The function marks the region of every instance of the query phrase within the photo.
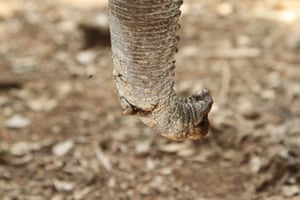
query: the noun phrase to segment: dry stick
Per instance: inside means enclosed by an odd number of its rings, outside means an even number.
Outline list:
[[[231,69],[230,65],[227,65],[222,68],[222,82],[220,96],[222,97],[219,99],[222,99],[223,103],[227,103],[228,101],[230,88],[231,76]]]
[[[97,143],[94,143],[93,145],[95,150],[96,156],[99,161],[102,165],[107,171],[111,171],[112,169],[112,165],[109,158],[107,157]]]
[[[14,88],[21,88],[24,83],[23,82],[23,81],[12,79],[10,80],[0,80],[0,90],[6,90]]]

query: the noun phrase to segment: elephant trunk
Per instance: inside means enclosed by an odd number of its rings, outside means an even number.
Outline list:
[[[125,114],[137,114],[145,124],[153,128],[164,136],[174,140],[193,139],[197,139],[202,137],[207,134],[209,125],[208,120],[208,114],[212,105],[212,98],[207,90],[201,90],[198,94],[185,98],[180,98],[176,96],[174,89],[174,79],[175,61],[174,57],[178,40],[176,35],[176,31],[179,27],[178,22],[180,14],[180,6],[183,0],[109,0],[109,6],[110,26],[114,69],[113,75]]]

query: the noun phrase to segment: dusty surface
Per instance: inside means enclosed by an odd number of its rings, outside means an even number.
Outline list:
[[[135,118],[122,116],[112,77],[111,55],[106,24],[107,5],[105,1],[88,0],[82,5],[80,1],[68,0],[44,1],[0,0],[0,197],[5,200],[16,199],[88,199],[178,199],[203,200],[300,199],[300,46],[299,1],[261,1],[255,0],[237,1],[186,0],[183,7],[180,50],[177,56],[176,90],[183,96],[203,87],[210,88],[215,101],[211,117],[212,128],[209,135],[203,141],[174,143],[163,138],[145,126]]]

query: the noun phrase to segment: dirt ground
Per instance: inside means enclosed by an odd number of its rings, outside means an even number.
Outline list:
[[[63,200],[68,199],[81,200],[143,199],[206,200],[300,200],[300,0],[227,0],[185,0],[182,10],[179,51],[177,57],[176,89],[180,95],[188,95],[200,88],[209,88],[215,100],[210,118],[212,127],[207,137],[200,141],[171,142],[144,126],[136,117],[123,117],[112,77],[112,67],[107,20],[107,2],[102,0],[0,0],[0,200]]]

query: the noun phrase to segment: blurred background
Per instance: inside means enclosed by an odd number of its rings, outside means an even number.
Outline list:
[[[280,200],[284,199],[295,200],[300,198],[300,0],[185,0],[182,10],[179,51],[177,55],[176,91],[181,95],[188,95],[201,88],[210,89],[215,101],[210,117],[211,129],[207,137],[200,141],[170,142],[142,124],[136,117],[123,117],[112,77],[112,68],[108,22],[108,6],[106,0],[0,0],[0,200],[26,199],[30,200],[101,199],[126,199],[249,200],[253,199]]]

